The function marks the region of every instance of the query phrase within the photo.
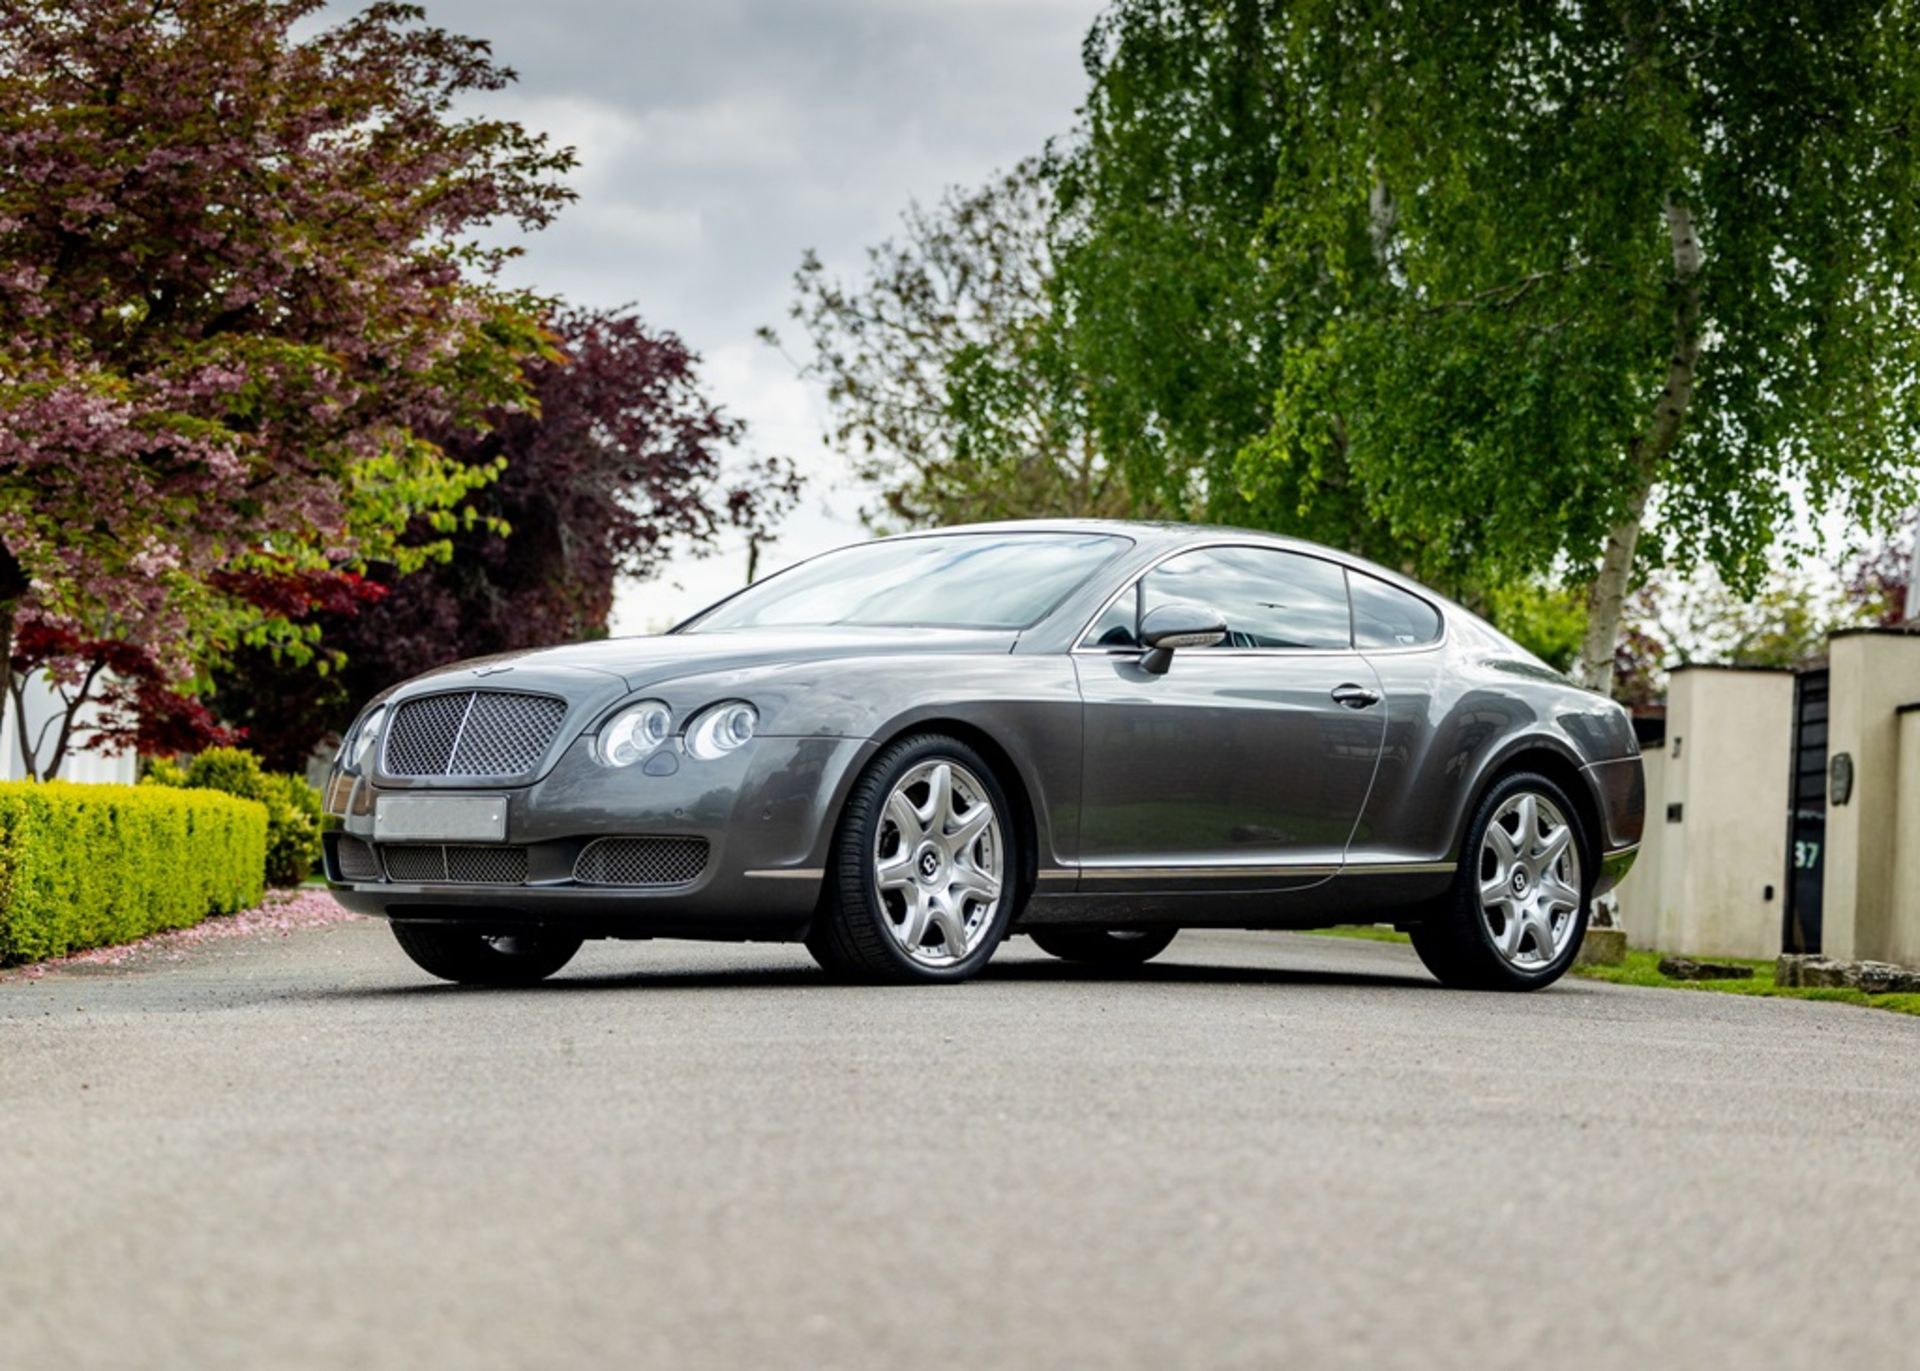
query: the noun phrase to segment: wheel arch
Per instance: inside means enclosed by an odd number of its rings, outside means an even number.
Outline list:
[[[1454,841],[1456,860],[1466,862],[1466,832],[1484,799],[1494,786],[1513,774],[1530,773],[1544,777],[1563,791],[1575,808],[1585,849],[1582,855],[1588,880],[1596,883],[1606,838],[1604,818],[1598,797],[1581,764],[1563,747],[1544,737],[1530,737],[1519,741],[1485,766],[1466,804]]]
[[[1026,777],[1007,749],[988,731],[976,723],[948,715],[932,715],[897,724],[890,732],[876,737],[877,752],[883,752],[901,739],[928,732],[948,735],[973,748],[987,762],[1013,810],[1012,818],[1018,835],[1019,866],[1016,874],[1018,902],[1014,916],[1036,885],[1040,845],[1037,813]]]

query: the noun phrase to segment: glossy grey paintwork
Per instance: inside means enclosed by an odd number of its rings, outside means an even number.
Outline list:
[[[1245,653],[1214,649],[1178,652],[1164,676],[1142,671],[1137,653],[1077,653],[1074,657],[1085,707],[1085,773],[1088,796],[1078,847],[1084,881],[1142,883],[1149,878],[1161,889],[1283,890],[1325,882],[1339,865],[1368,795],[1381,745],[1383,711],[1346,709],[1331,694],[1344,683],[1377,684],[1372,667],[1356,652]],[[1204,863],[1219,870],[1187,876],[1179,867]],[[1161,870],[1155,879],[1130,874],[1141,867]]]
[[[552,865],[593,834],[700,833],[714,845],[707,873],[695,887],[666,892],[583,890],[559,880],[530,889],[335,884],[346,902],[370,913],[577,920],[597,931],[784,936],[800,928],[816,903],[841,802],[861,769],[883,743],[921,726],[958,731],[989,752],[1018,808],[1031,920],[1163,920],[1287,925],[1370,917],[1444,889],[1469,806],[1496,772],[1519,761],[1554,768],[1590,821],[1599,859],[1637,844],[1645,801],[1633,732],[1618,705],[1572,686],[1474,618],[1393,573],[1327,549],[1245,531],[1162,525],[1068,522],[987,527],[1121,532],[1134,540],[1042,621],[1019,633],[826,629],[700,633],[696,623],[666,635],[580,644],[452,665],[386,692],[392,702],[451,688],[549,691],[569,701],[567,720],[532,784],[509,789],[373,774],[355,785],[346,831],[368,833],[375,793],[424,788],[508,793],[510,841],[531,844]],[[1165,676],[1143,673],[1126,654],[1075,652],[1084,629],[1113,595],[1156,562],[1183,549],[1232,543],[1306,551],[1414,591],[1444,610],[1447,635],[1433,648],[1342,653],[1182,650]],[[619,706],[643,697],[665,700],[679,720],[720,699],[750,699],[760,711],[760,735],[742,751],[717,763],[684,759],[669,778],[604,767],[591,756],[592,731]],[[1346,682],[1374,685],[1380,702],[1359,711],[1332,702],[1329,691]]]

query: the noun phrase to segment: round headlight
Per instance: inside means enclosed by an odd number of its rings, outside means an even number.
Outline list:
[[[599,731],[596,750],[599,758],[605,764],[622,768],[639,762],[656,750],[671,735],[672,719],[668,705],[656,700],[645,700],[625,708]]]
[[[753,738],[757,721],[757,713],[752,705],[742,702],[729,702],[710,708],[697,717],[687,729],[686,748],[693,757],[703,760],[712,760],[738,749]]]
[[[378,742],[387,709],[386,705],[378,705],[368,714],[354,734],[349,747],[348,767],[357,772],[363,768]]]

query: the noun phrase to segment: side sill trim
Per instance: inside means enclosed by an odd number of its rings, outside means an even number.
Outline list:
[[[1397,875],[1454,874],[1458,868],[1458,862],[1441,860],[1425,862],[1354,862],[1341,868],[1341,875]]]
[[[824,877],[824,868],[777,868],[775,869],[754,869],[743,871],[743,876],[748,879],[787,880],[818,880]]]
[[[1356,862],[1341,866],[1312,864],[1237,865],[1233,864],[1133,865],[1083,866],[1077,872],[1084,879],[1119,880],[1182,878],[1215,878],[1284,876],[1327,877],[1341,875],[1400,875],[1451,874],[1457,870],[1457,863],[1450,861],[1423,862]],[[1066,879],[1075,873],[1070,868],[1042,874],[1049,879]]]

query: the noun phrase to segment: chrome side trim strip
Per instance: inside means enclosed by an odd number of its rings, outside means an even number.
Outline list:
[[[1295,864],[1264,865],[1216,864],[1189,864],[1166,866],[1125,866],[1083,867],[1080,872],[1084,879],[1108,879],[1190,878],[1288,876],[1331,876],[1340,870],[1338,866]]]
[[[1363,861],[1343,865],[1288,863],[1256,865],[1198,863],[1177,865],[1128,865],[1082,866],[1077,874],[1083,878],[1105,880],[1289,876],[1325,877],[1340,875],[1398,875],[1453,874],[1459,865],[1451,861],[1409,862],[1381,862]],[[1042,873],[1042,879],[1068,879],[1077,873],[1071,870]]]
[[[1458,863],[1451,861],[1419,862],[1369,862],[1363,861],[1349,864],[1342,868],[1342,875],[1394,875],[1453,874],[1458,868]]]
[[[824,877],[824,868],[777,868],[775,869],[754,869],[743,871],[743,877],[750,879],[791,880],[818,880]]]

